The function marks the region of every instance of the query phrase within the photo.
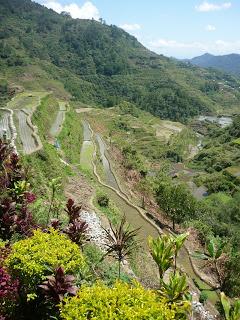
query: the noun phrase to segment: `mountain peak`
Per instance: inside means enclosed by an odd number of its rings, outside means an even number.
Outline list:
[[[240,76],[240,55],[235,53],[224,55],[220,55],[218,56],[207,53],[204,54],[193,58],[187,61],[189,62],[200,67],[208,68],[209,67],[221,70],[222,71],[234,74],[235,75]]]

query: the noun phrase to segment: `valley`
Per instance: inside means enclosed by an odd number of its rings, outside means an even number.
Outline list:
[[[107,194],[110,200],[118,210],[120,214],[124,214],[132,227],[136,228],[140,228],[139,236],[142,243],[144,255],[146,255],[147,243],[147,238],[150,235],[155,237],[163,232],[169,232],[168,223],[164,218],[164,227],[159,228],[156,219],[162,220],[163,217],[161,212],[156,211],[156,204],[153,213],[147,203],[144,205],[148,208],[142,209],[142,192],[135,192],[129,181],[123,179],[122,168],[117,167],[118,163],[113,155],[114,151],[112,145],[122,143],[122,139],[134,140],[134,135],[129,139],[129,130],[134,132],[138,140],[141,133],[145,131],[149,132],[149,137],[144,133],[144,139],[146,139],[145,149],[142,149],[143,144],[139,144],[140,150],[146,160],[142,159],[147,175],[151,175],[161,168],[159,161],[162,156],[162,152],[166,152],[166,147],[170,142],[175,150],[176,146],[184,159],[188,160],[189,144],[199,143],[192,131],[182,124],[168,121],[159,120],[146,113],[140,114],[137,118],[125,112],[124,108],[111,109],[111,113],[106,118],[106,111],[99,109],[89,108],[73,111],[80,115],[77,125],[83,129],[82,142],[78,141],[79,158],[80,170],[88,177],[95,177],[94,188],[98,189]],[[199,287],[206,292],[209,292],[209,301],[206,306],[212,314],[216,312],[214,305],[218,299],[217,294],[211,293],[211,286],[209,285],[212,281],[198,269],[197,264],[190,255],[185,247],[180,253],[178,261],[178,267],[188,274],[190,286],[195,293],[199,294]],[[59,104],[59,110],[52,124],[48,124],[49,133],[44,129],[44,136],[49,136],[58,139],[58,136],[61,132],[61,127],[64,131],[64,117],[59,116],[59,112],[69,113]],[[178,163],[178,170],[176,165],[174,171],[182,181],[186,181],[183,176],[188,174],[186,169]],[[150,154],[148,148],[154,148],[156,145],[161,146],[159,158]],[[143,282],[149,283],[154,276],[140,273]],[[120,126],[120,133],[114,130],[112,126]],[[59,156],[68,159],[67,154],[61,154],[58,150]],[[38,107],[31,112],[33,117]],[[121,128],[122,123],[126,124],[127,128]],[[107,146],[101,135],[106,138]],[[119,172],[119,177],[112,171]],[[180,145],[177,141],[184,139]],[[93,131],[89,123],[95,127]],[[44,97],[39,98],[39,104]],[[54,144],[54,139],[48,141]],[[120,135],[123,129],[123,134],[124,138]],[[92,203],[85,203],[91,207]],[[99,211],[94,205],[93,209]],[[31,151],[36,153],[37,149]],[[191,174],[188,176],[192,177],[195,175]],[[189,185],[194,182],[190,180]],[[63,164],[68,163],[63,160]],[[155,286],[154,281],[151,285]],[[197,282],[198,288],[194,283]],[[28,143],[28,137],[25,141]],[[155,274],[152,269],[151,273]],[[136,183],[133,179],[132,183]],[[133,127],[129,124],[132,123]]]
[[[107,24],[104,19],[74,19],[65,11],[58,13],[30,0],[0,0],[0,320],[7,320],[40,320],[89,320],[94,319],[125,320],[240,320],[240,115],[240,77],[220,70],[205,68],[152,52],[123,28]]]

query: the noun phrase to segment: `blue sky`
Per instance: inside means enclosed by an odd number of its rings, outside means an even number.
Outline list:
[[[56,12],[66,11],[70,12],[73,18],[90,18],[99,19],[100,17],[106,20],[107,24],[114,24],[123,28],[130,33],[137,37],[140,42],[153,51],[169,56],[180,58],[188,58],[208,52],[214,54],[240,53],[240,0],[227,1],[213,0],[206,1],[202,0],[94,0],[90,1],[78,0],[34,0],[37,2],[55,10]]]

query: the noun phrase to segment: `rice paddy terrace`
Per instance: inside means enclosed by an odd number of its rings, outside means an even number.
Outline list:
[[[12,140],[13,145],[17,144],[17,149],[24,154],[30,154],[39,150],[42,148],[42,143],[38,133],[38,129],[32,122],[32,117],[34,113],[40,105],[43,98],[52,93],[43,91],[41,92],[33,92],[25,92],[17,94],[7,105],[6,108],[0,109],[0,136],[5,137],[9,140]],[[59,104],[59,110],[50,130],[50,136],[53,138],[57,136],[60,132],[65,118],[66,106],[66,102],[60,100]],[[17,142],[15,140],[17,136]]]

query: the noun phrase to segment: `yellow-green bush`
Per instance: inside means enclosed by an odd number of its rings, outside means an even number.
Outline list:
[[[65,299],[64,303],[60,305],[60,310],[61,318],[65,320],[88,320],[93,319],[104,320],[108,319],[109,320],[159,320],[182,319],[187,319],[186,314],[189,308],[189,304],[187,303],[181,307],[174,304],[170,305],[167,304],[166,300],[160,298],[156,292],[144,289],[141,285],[136,282],[132,285],[117,281],[113,288],[110,288],[100,282],[91,287],[83,286],[76,297]]]
[[[13,244],[11,253],[6,261],[6,264],[11,274],[20,278],[24,285],[26,292],[34,292],[37,284],[41,283],[44,278],[51,273],[57,267],[62,266],[67,274],[84,274],[88,268],[84,257],[80,251],[78,246],[67,238],[66,236],[53,229],[50,229],[49,233],[43,232],[40,230],[36,230],[33,236],[27,239],[21,240]]]

